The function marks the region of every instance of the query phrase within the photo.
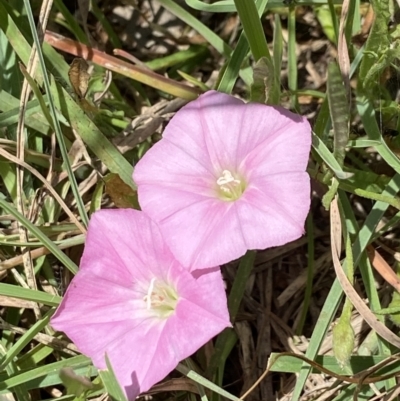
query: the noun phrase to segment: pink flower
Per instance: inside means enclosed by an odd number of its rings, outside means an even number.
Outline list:
[[[138,163],[134,172],[134,179],[138,186],[139,202],[143,211],[158,224],[167,244],[176,258],[185,266],[194,269],[219,265],[240,257],[249,249],[263,249],[284,244],[300,237],[304,231],[304,222],[310,208],[310,180],[306,170],[311,144],[311,129],[306,119],[282,108],[253,103],[245,104],[240,100],[226,94],[210,91],[184,107],[174,116],[164,131],[163,139],[152,147]]]
[[[121,209],[117,210],[103,210],[94,214],[90,222],[86,243],[79,272],[72,281],[63,300],[51,321],[52,327],[66,333],[82,353],[90,357],[97,368],[106,370],[105,355],[107,353],[118,380],[132,401],[140,392],[146,391],[176,367],[179,361],[189,356],[215,335],[230,325],[225,292],[219,268],[203,270],[195,277],[178,263],[165,245],[159,230],[149,218],[139,211]]]

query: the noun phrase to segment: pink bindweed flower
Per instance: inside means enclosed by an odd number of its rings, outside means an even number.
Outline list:
[[[162,140],[151,148],[138,163],[133,175],[138,187],[139,202],[143,211],[158,224],[166,242],[174,255],[184,266],[194,269],[223,264],[241,256],[249,249],[263,249],[284,244],[300,237],[304,231],[304,222],[310,208],[310,179],[306,171],[311,144],[311,129],[307,120],[280,107],[273,107],[255,103],[246,104],[234,97],[214,91],[209,91],[177,112],[165,129]]]
[[[95,213],[90,221],[86,243],[79,271],[70,284],[63,300],[51,321],[52,327],[66,333],[82,353],[90,357],[97,368],[106,369],[105,356],[106,352],[118,379],[130,400],[162,379],[177,366],[178,362],[192,354],[211,338],[230,325],[225,291],[219,267],[191,273],[177,262],[165,245],[159,229],[143,212],[127,209],[103,210]]]

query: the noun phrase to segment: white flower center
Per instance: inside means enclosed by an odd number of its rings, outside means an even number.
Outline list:
[[[173,287],[162,281],[152,278],[149,285],[147,292],[143,299],[146,303],[146,310],[152,310],[157,316],[165,318],[169,317],[174,311],[176,307],[178,300],[178,295],[176,291]]]
[[[237,200],[242,195],[244,191],[244,187],[242,181],[238,178],[233,175],[230,170],[223,170],[222,175],[218,178],[216,182],[218,186],[218,194],[221,199],[226,201],[230,201]]]

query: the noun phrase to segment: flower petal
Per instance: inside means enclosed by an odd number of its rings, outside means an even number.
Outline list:
[[[281,108],[252,103],[247,104],[231,96],[213,91],[209,91],[181,109],[169,123],[160,142],[153,146],[138,163],[133,176],[138,186],[139,201],[143,211],[159,225],[167,243],[175,257],[185,266],[193,270],[223,264],[244,254],[247,249],[261,249],[272,246],[277,246],[299,237],[303,231],[304,220],[310,203],[309,180],[305,174],[311,143],[311,129],[306,119]],[[217,183],[225,169],[246,188],[243,195],[235,200],[220,199],[221,193]],[[291,173],[301,173],[299,182],[287,183],[293,179],[297,179],[297,175]],[[282,232],[265,233],[269,230],[278,230]],[[249,196],[255,191],[254,197]],[[290,193],[292,187],[295,191]]]
[[[184,188],[186,192],[192,192],[200,195],[209,196],[213,196],[214,192],[211,185],[217,180],[210,164],[196,159],[179,146],[167,141],[163,142],[163,146],[154,146],[146,153],[146,157],[141,159],[135,168],[134,173],[134,179],[137,184],[146,183],[146,185],[159,186],[178,190]],[[175,155],[165,164],[165,154]]]
[[[153,222],[141,212],[131,209],[122,209],[114,210],[110,209],[97,212],[92,216],[86,242],[85,249],[80,266],[81,271],[89,268],[92,273],[126,287],[132,288],[134,276],[136,282],[144,281],[147,285],[148,281],[157,273],[160,262],[160,255],[163,255],[166,264],[171,263],[174,259],[169,250],[166,246],[159,230]]]
[[[195,277],[175,260],[163,241],[158,227],[143,213],[133,210],[104,210],[94,214],[89,225],[88,234],[80,269],[68,288],[64,298],[51,321],[54,328],[65,332],[83,353],[91,358],[98,369],[106,369],[105,358],[107,353],[119,381],[130,399],[134,399],[139,393],[147,390],[174,369],[180,360],[189,356],[210,339],[230,324],[225,292],[219,268],[206,270]],[[154,279],[173,288],[178,297],[176,309],[170,316],[158,316],[148,305],[146,299]],[[210,304],[209,299],[210,290],[214,293],[215,302]],[[197,325],[197,330],[193,332],[194,321]],[[190,342],[185,338],[190,334]]]
[[[128,278],[132,288],[121,286],[110,281],[106,274],[104,278],[87,270],[80,270],[69,285],[63,301],[52,319],[52,326],[58,330],[64,331],[73,321],[75,325],[83,325],[91,323],[114,323],[125,322],[128,316],[132,318],[136,315],[136,317],[143,318],[143,314],[139,314],[138,302],[143,297],[143,293],[139,293],[133,289],[133,277]],[[73,303],[77,304],[75,308],[70,307]],[[112,266],[109,270],[113,270]]]
[[[184,198],[188,201],[183,203],[183,196],[177,196],[178,203],[167,208],[170,212],[174,206],[176,211],[158,222],[166,242],[174,255],[184,266],[192,270],[209,267],[222,264],[241,256],[247,251],[246,244],[241,231],[241,225],[234,210],[235,206],[234,202],[222,202],[217,199],[203,199],[197,202],[192,202],[189,194]],[[162,215],[163,211],[152,212],[152,217]],[[161,198],[166,199],[161,195],[165,192],[160,189]],[[146,202],[141,206],[145,208]]]
[[[215,91],[209,91],[202,95],[195,101],[189,103],[180,110],[174,117],[167,126],[163,134],[163,139],[182,149],[194,159],[202,163],[206,168],[210,165],[212,171],[224,169],[228,167],[235,168],[236,164],[232,164],[235,155],[238,147],[235,139],[239,138],[242,125],[241,121],[244,103],[240,100],[226,94]],[[231,139],[226,142],[226,135]]]
[[[310,207],[310,179],[307,173],[302,172],[285,173],[268,176],[252,182],[252,187],[247,190],[241,200],[237,204],[237,211],[248,249],[264,249],[270,247],[283,245],[300,237],[304,232],[304,222]]]
[[[270,107],[265,115],[270,115],[268,129],[273,125],[273,130],[266,135],[259,132],[260,128],[254,130],[258,133],[260,138],[265,137],[260,142],[245,135],[242,135],[241,151],[242,163],[241,170],[246,171],[246,178],[251,181],[252,177],[286,172],[305,171],[307,166],[311,143],[311,129],[308,121],[304,118],[293,114],[281,108],[274,108]],[[257,105],[258,112],[262,117],[262,105]],[[249,117],[248,121],[251,125]],[[275,120],[275,124],[271,123]]]

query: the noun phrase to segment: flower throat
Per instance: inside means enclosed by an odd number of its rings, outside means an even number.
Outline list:
[[[216,182],[218,187],[217,188],[218,195],[222,200],[227,201],[234,201],[240,198],[244,191],[245,187],[243,180],[239,179],[238,177],[233,175],[230,170],[223,170],[222,175],[218,178]]]
[[[150,282],[149,287],[147,293],[143,299],[146,303],[146,308],[155,312],[157,316],[165,318],[169,317],[175,310],[178,300],[178,295],[173,287],[164,282],[163,282],[154,278]]]

